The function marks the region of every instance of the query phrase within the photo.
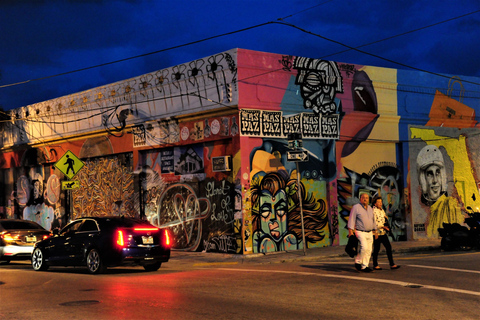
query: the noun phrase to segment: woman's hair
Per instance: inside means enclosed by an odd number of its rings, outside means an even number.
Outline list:
[[[258,203],[262,190],[268,190],[271,194],[275,194],[280,189],[286,190],[289,198],[289,204],[287,216],[288,218],[288,229],[294,233],[300,240],[302,236],[301,217],[299,202],[300,202],[297,183],[296,179],[289,179],[288,175],[283,171],[269,173],[259,180],[252,184],[251,192],[252,210],[253,219],[252,223],[254,231],[259,229],[259,224],[260,216],[258,208]],[[324,239],[325,235],[322,229],[326,227],[328,223],[328,216],[327,207],[323,199],[315,199],[312,194],[307,194],[304,185],[300,182],[300,190],[302,198],[302,209],[304,217],[304,228],[306,240],[312,242],[320,241]]]
[[[382,199],[381,196],[377,195],[373,197],[372,202],[372,204],[371,202],[372,206],[375,205],[375,204],[378,199]]]

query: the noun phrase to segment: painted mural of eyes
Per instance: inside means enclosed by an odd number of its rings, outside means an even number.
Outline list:
[[[277,212],[277,216],[281,217],[285,215],[286,211],[284,210],[278,210]]]
[[[261,212],[261,216],[266,219],[267,218],[269,217],[271,212],[268,210],[264,210]]]

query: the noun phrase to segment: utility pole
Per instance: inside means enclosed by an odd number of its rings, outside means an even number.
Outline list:
[[[287,151],[287,161],[292,161],[296,162],[297,179],[298,195],[300,211],[301,218],[302,234],[303,247],[304,255],[306,255],[306,250],[307,244],[305,238],[304,222],[303,211],[302,196],[300,184],[301,183],[299,166],[299,162],[304,162],[308,161],[308,152],[302,148],[303,145],[301,133],[294,133],[288,135],[288,147],[294,151]]]

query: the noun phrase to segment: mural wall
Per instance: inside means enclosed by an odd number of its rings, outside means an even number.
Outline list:
[[[75,179],[81,187],[71,191],[72,195],[72,210],[71,219],[74,219],[86,216],[96,216],[98,217],[116,215],[114,216],[122,216],[139,217],[135,209],[134,211],[135,199],[134,187],[132,154],[129,153],[97,158],[90,160],[84,160],[85,165],[78,173],[75,177]]]
[[[405,214],[401,207],[403,184],[401,171],[397,164],[398,120],[394,93],[383,90],[395,83],[396,71],[383,69],[343,64],[316,59],[274,55],[263,55],[261,63],[283,71],[275,73],[275,87],[267,85],[273,76],[255,72],[258,61],[251,57],[245,61],[239,60],[239,66],[244,67],[244,63],[252,68],[244,72],[240,67],[239,84],[242,93],[240,118],[243,150],[247,147],[249,159],[242,164],[250,173],[241,180],[246,187],[244,207],[248,208],[244,222],[246,250],[254,252],[267,252],[303,248],[299,207],[303,206],[306,246],[311,247],[346,244],[346,225],[351,207],[359,201],[359,193],[366,191],[373,195],[381,195],[389,215],[394,222],[391,236],[393,240],[406,240]],[[308,154],[308,160],[297,163],[288,159],[293,147],[288,145],[288,136],[292,133],[302,133],[302,147],[298,149]],[[251,78],[255,78],[256,87],[251,86]],[[249,83],[243,82],[242,77],[249,77]],[[300,186],[297,182],[298,175],[300,179]]]
[[[2,217],[9,219],[23,219],[35,221],[48,230],[60,228],[65,224],[65,195],[61,193],[60,178],[56,172],[50,166],[46,165],[37,164],[34,166],[23,167],[4,170],[5,178],[12,183],[6,185],[2,190],[6,199],[6,203]],[[28,153],[24,153],[24,156],[29,157]],[[27,161],[25,157],[22,161]]]
[[[125,81],[28,107],[30,117],[37,115],[41,121],[33,122],[22,120],[4,126],[2,148],[22,143],[27,149],[9,149],[0,156],[1,179],[0,214],[9,218],[23,218],[37,221],[48,229],[59,228],[72,218],[89,215],[124,215],[144,217],[159,227],[170,229],[174,237],[174,248],[180,250],[234,253],[259,253],[346,244],[348,214],[362,192],[381,196],[392,227],[391,240],[438,238],[437,228],[444,222],[463,223],[466,207],[480,208],[479,126],[476,111],[480,109],[479,79],[421,73],[236,49]],[[80,187],[70,191],[61,190],[61,183],[67,178],[53,166],[66,151],[71,151],[85,163],[74,179]],[[40,138],[33,132],[41,132],[45,138],[72,134],[72,139],[56,143],[42,141],[42,147],[34,145]],[[60,113],[77,110],[84,121]],[[17,112],[26,114],[25,107]]]
[[[478,175],[479,163],[477,154],[480,141],[478,137],[478,130],[474,129],[441,128],[421,127],[410,127],[411,138],[419,142],[415,144],[410,143],[410,156],[417,155],[411,159],[411,173],[412,209],[417,213],[413,217],[414,232],[417,238],[427,238],[438,237],[438,228],[442,227],[442,223],[464,223],[466,207],[470,207],[477,211],[480,206]]]
[[[173,248],[180,250],[234,253],[238,253],[242,251],[241,230],[241,204],[239,186],[235,178],[238,171],[229,167],[217,168],[217,159],[226,160],[228,166],[238,155],[238,133],[237,114],[210,118],[199,121],[189,121],[176,124],[178,132],[177,145],[154,149],[141,150],[135,173],[140,178],[139,191],[141,199],[141,211],[150,222],[162,228],[167,228],[171,231],[174,241]],[[150,141],[155,140],[155,136],[149,136]]]
[[[406,118],[408,112],[410,117],[421,117],[426,120],[420,125],[405,124],[399,128],[402,136],[408,141],[409,164],[407,182],[411,187],[404,192],[410,196],[408,212],[411,217],[413,239],[438,238],[438,229],[444,223],[463,223],[468,206],[477,211],[480,207],[479,183],[480,179],[478,149],[479,145],[478,134],[478,119],[475,112],[479,107],[478,79],[469,78],[425,76],[423,80],[429,83],[422,94],[416,94],[417,100],[412,100],[411,88],[416,86],[420,86],[419,80],[403,72],[399,74],[399,82],[409,81],[413,87],[400,89],[398,95],[402,105],[398,112]]]

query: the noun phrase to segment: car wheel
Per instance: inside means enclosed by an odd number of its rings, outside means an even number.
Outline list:
[[[144,269],[147,271],[156,271],[160,268],[162,263],[160,262],[159,262],[152,264],[144,265]]]
[[[89,251],[87,255],[86,264],[89,272],[93,274],[97,274],[105,272],[106,268],[104,265],[102,260],[100,254],[97,249],[94,248]]]
[[[455,250],[455,246],[453,242],[450,237],[443,237],[441,240],[441,249],[445,251],[453,251]]]
[[[48,269],[48,266],[45,261],[45,257],[44,254],[40,248],[35,248],[35,249],[32,254],[32,258],[31,260],[33,269],[36,271],[44,271]]]

